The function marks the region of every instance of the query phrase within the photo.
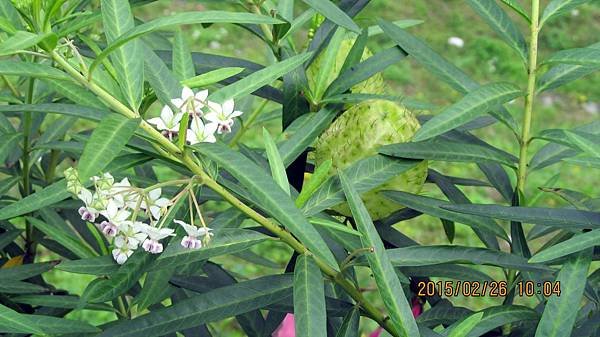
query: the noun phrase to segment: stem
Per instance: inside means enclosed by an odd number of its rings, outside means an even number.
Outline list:
[[[31,193],[30,174],[30,135],[32,120],[31,112],[24,112],[23,123],[23,143],[22,166],[23,197],[27,196]],[[33,262],[35,257],[35,244],[33,241],[33,234],[34,228],[30,223],[26,221],[25,244],[25,259],[24,263]],[[35,78],[29,78],[28,90],[26,98],[26,103],[30,105],[33,101],[33,92],[35,84]]]
[[[272,42],[273,40],[273,35],[271,31],[268,26],[269,25],[263,24],[259,24],[260,27],[267,40]],[[255,13],[259,15],[263,15],[263,14],[260,9],[259,6],[254,3],[253,2],[250,6],[251,10]]]
[[[200,183],[204,184],[222,197],[223,199],[274,234],[300,254],[311,254],[308,249],[291,234],[276,223],[263,216],[241,201],[209,176],[195,161],[192,154],[186,151],[182,152],[176,145],[171,142],[144,120],[140,120],[140,125],[157,143],[172,155],[176,157],[196,176]],[[367,316],[374,320],[382,327],[394,336],[399,336],[385,316],[380,313],[378,309],[365,299],[360,291],[339,272],[334,269],[318,257],[314,256],[315,261],[324,274],[340,285],[364,310]],[[50,54],[56,62],[76,80],[100,97],[110,107],[117,112],[130,118],[139,118],[138,114],[132,111],[101,88],[85,78],[60,55],[54,51]]]
[[[539,14],[540,0],[532,0],[532,10],[530,30],[530,46],[529,53],[528,76],[527,95],[525,99],[525,107],[522,126],[522,134],[520,140],[520,150],[518,171],[517,184],[518,193],[524,194],[524,190],[527,176],[528,154],[528,146],[531,140],[530,135],[533,113],[533,105],[535,97],[535,90],[537,66],[538,41],[539,25]]]
[[[230,147],[234,147],[241,138],[247,129],[251,127],[254,121],[260,114],[264,109],[268,103],[268,100],[265,100],[258,108],[253,111],[247,120],[242,126],[240,130],[238,131],[230,142],[229,145]]]

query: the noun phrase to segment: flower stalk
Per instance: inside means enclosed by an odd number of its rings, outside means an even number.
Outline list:
[[[203,184],[218,194],[226,201],[271,232],[300,254],[311,254],[308,249],[289,232],[274,222],[260,214],[237,198],[206,173],[201,166],[197,164],[193,157],[188,151],[183,151],[175,144],[170,141],[145,120],[140,120],[140,127],[166,151],[176,158],[194,174],[199,184]],[[314,256],[315,261],[323,273],[343,288],[363,309],[367,315],[394,336],[398,336],[398,334],[384,315],[381,314],[377,308],[364,298],[361,292],[339,272],[330,266],[324,261],[316,256]],[[56,51],[51,51],[51,58],[77,81],[94,93],[115,111],[129,118],[139,118],[139,114],[133,111],[113,97],[113,96],[84,76],[79,71],[73,67]]]

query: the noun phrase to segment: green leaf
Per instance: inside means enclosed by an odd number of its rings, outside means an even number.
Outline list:
[[[122,31],[117,38],[109,41],[109,45],[101,54],[97,55],[96,59],[90,67],[90,73],[105,58],[114,50],[136,38],[154,31],[173,26],[196,24],[221,23],[246,24],[280,24],[285,22],[280,20],[266,16],[248,13],[240,13],[220,11],[200,11],[198,12],[186,12],[158,18],[135,27],[128,27],[126,31]],[[109,0],[113,2],[118,0]]]
[[[516,85],[509,83],[493,83],[478,87],[467,94],[459,101],[448,107],[428,121],[418,130],[414,137],[414,141],[421,141],[429,139],[461,126],[474,119],[485,114],[490,110],[501,104],[506,103],[524,94]]]
[[[146,278],[145,276],[143,287],[132,303],[137,305],[137,310],[143,311],[152,305],[160,302],[172,295],[175,289],[172,285],[169,284],[169,281],[175,272],[175,268],[167,268],[169,269],[153,270],[147,273]]]
[[[445,205],[440,207],[456,212],[467,214],[472,214],[492,218],[536,224],[554,227],[570,229],[600,228],[600,213],[572,209],[552,208],[522,207],[514,207],[495,205],[473,204],[471,205]]]
[[[596,67],[600,66],[600,48],[592,48],[589,47],[585,48],[580,48],[568,49],[557,52],[552,55],[542,63],[545,64],[553,64],[558,63],[571,64],[583,66],[591,66]]]
[[[294,304],[295,334],[299,337],[323,337],[327,336],[327,325],[325,307],[324,280],[320,270],[313,258],[306,255],[300,255],[297,260],[294,271],[294,279],[293,294]]]
[[[174,38],[173,45],[172,64],[173,72],[177,78],[181,81],[194,77],[195,73],[195,69],[191,55],[189,47],[185,39],[185,35],[181,29],[177,29]]]
[[[297,208],[302,208],[308,200],[326,180],[329,174],[332,165],[332,161],[333,160],[329,159],[317,166],[312,174],[308,180],[303,183],[302,189],[300,193],[295,200],[295,204]]]
[[[420,335],[409,304],[402,289],[402,287],[382,242],[369,215],[367,210],[362,201],[359,194],[352,185],[350,180],[341,172],[339,172],[340,181],[358,230],[362,234],[361,241],[363,247],[371,247],[372,251],[366,255],[369,265],[372,269],[375,280],[385,306],[388,310],[389,316],[393,327],[400,336],[411,337]]]
[[[578,79],[594,72],[600,70],[600,66],[583,66],[577,65],[559,64],[546,72],[539,78],[536,91],[541,92],[559,87],[565,84]],[[600,43],[594,43],[586,48],[591,48],[600,49]]]
[[[110,114],[103,118],[88,140],[78,164],[78,170],[81,181],[85,181],[105,168],[121,151],[125,146],[138,127],[139,123],[139,119],[130,119],[117,114]]]
[[[312,92],[312,97],[315,101],[320,102],[326,89],[330,84],[329,79],[332,75],[332,71],[336,65],[337,55],[341,44],[344,39],[346,32],[342,27],[338,27],[329,42],[327,48],[322,50],[319,66],[319,71],[316,75],[315,84],[315,88],[310,88]]]
[[[47,79],[43,79],[44,84],[45,83],[57,93],[67,98],[71,101],[77,104],[84,106],[92,107],[100,109],[106,109],[105,105],[100,100],[97,96],[81,86],[71,81],[61,80]]]
[[[43,104],[32,104],[10,105],[0,105],[0,112],[21,112],[23,111],[45,113],[53,113],[68,116],[72,116],[95,121],[99,121],[111,112],[105,110],[71,104],[51,103],[45,103]]]
[[[112,274],[118,270],[119,266],[113,259],[111,256],[97,256],[99,257],[86,258],[78,260],[71,260],[63,261],[58,265],[55,268],[62,271],[79,274],[102,275]]]
[[[0,304],[0,331],[8,333],[33,334],[45,335],[50,334],[67,334],[71,333],[75,334],[92,333],[96,333],[101,330],[87,323],[81,321],[58,318],[49,316],[37,315],[21,314],[5,306]]]
[[[334,23],[345,28],[350,30],[356,33],[360,33],[361,29],[354,22],[349,16],[332,2],[329,0],[302,0],[307,4],[316,11],[318,12]]]
[[[483,318],[466,337],[479,337],[496,328],[513,322],[528,321],[537,321],[540,315],[534,310],[524,306],[516,305],[503,305],[501,306],[491,307],[481,310],[484,314]]]
[[[336,231],[350,234],[356,236],[360,237],[361,235],[360,233],[350,227],[347,226],[335,221],[323,218],[313,217],[308,219],[312,224]]]
[[[23,295],[10,298],[13,302],[27,304],[34,306],[39,306],[55,308],[74,309],[78,307],[80,297],[71,295]],[[84,308],[88,310],[96,310],[113,312],[116,310],[107,304],[90,304]]]
[[[18,143],[20,139],[24,136],[20,133],[12,133],[10,134],[0,134],[2,138],[2,142],[0,145],[0,163],[3,163],[11,152],[18,147]]]
[[[0,251],[3,249],[15,240],[19,236],[22,231],[23,230],[8,230],[0,235]]]
[[[590,2],[590,0],[552,0],[546,7],[543,12],[540,21],[539,27],[541,28],[547,20],[562,15],[569,12],[576,7],[585,3]]]
[[[34,227],[42,232],[52,239],[59,243],[79,257],[81,258],[94,257],[96,254],[88,245],[83,243],[80,239],[65,230],[59,226],[52,225],[38,219],[31,217],[27,217],[27,219]]]
[[[448,336],[449,337],[466,337],[473,329],[483,318],[484,312],[479,312],[469,316],[462,321],[456,326],[452,330]]]
[[[202,88],[206,86],[214,84],[229,78],[233,76],[237,75],[242,72],[246,68],[236,67],[226,67],[210,71],[191,78],[184,79],[181,83],[191,88]]]
[[[397,159],[379,155],[375,155],[360,160],[343,170],[344,174],[351,182],[355,190],[361,194],[369,191],[383,184],[391,178],[396,176],[418,165],[421,161]],[[338,176],[334,175],[329,178],[316,190],[305,204],[303,208],[303,212],[308,215],[314,215],[321,211],[344,202],[345,198]]]
[[[48,289],[36,284],[13,280],[3,280],[0,284],[0,293],[13,294],[20,294],[39,293],[48,291]]]
[[[467,216],[446,210],[446,206],[451,206],[452,204],[443,200],[412,194],[400,191],[384,191],[386,197],[410,208],[415,210],[438,218],[460,223],[467,225],[473,228],[489,232],[509,242],[508,237],[503,228],[498,225],[495,221],[483,217]]]
[[[561,160],[571,164],[572,164],[584,167],[596,168],[600,169],[600,158],[586,157],[576,157],[572,158],[566,158]]]
[[[529,23],[531,22],[531,20],[529,16],[518,1],[519,0],[501,0],[503,3],[512,9]]]
[[[543,131],[536,137],[561,144],[587,153],[600,158],[600,135],[598,135],[577,130],[553,129],[548,129]]]
[[[263,170],[243,155],[221,144],[215,143],[203,143],[199,146],[194,146],[195,150],[218,164],[232,175],[256,198],[261,201],[266,210],[285,227],[290,231],[317,256],[323,259],[334,268],[337,268],[337,263],[326,243],[316,230],[307,220],[290,199]]]
[[[49,37],[53,33],[48,33],[40,35],[31,33],[24,31],[17,31],[11,36],[5,40],[0,43],[0,56],[5,56],[14,54],[21,50],[25,50],[32,47],[36,45],[40,42]]]
[[[8,22],[10,22],[13,27],[18,29],[22,28],[21,21],[18,11],[16,10],[11,1],[0,1],[0,17],[5,18],[6,18]]]
[[[379,148],[379,153],[391,156],[402,158],[436,160],[454,162],[473,162],[480,163],[495,162],[509,166],[514,168],[517,158],[510,154],[498,149],[491,147],[485,147],[477,144],[460,142],[447,140],[434,139],[429,141],[402,143],[386,145]]]
[[[21,265],[5,269],[0,268],[0,281],[4,282],[8,280],[25,280],[48,271],[57,265],[58,261],[51,261],[53,262],[36,263]]]
[[[285,74],[302,65],[313,53],[304,53],[289,58],[283,61],[279,62],[257,71],[229,85],[222,88],[210,95],[210,99],[217,102],[222,102],[228,99],[233,99],[250,94],[258,89],[271,83]]]
[[[592,231],[579,234],[569,239],[554,245],[535,254],[528,262],[535,263],[546,262],[577,252],[596,246],[600,240],[600,228]]]
[[[591,261],[591,248],[574,256],[563,265],[556,278],[556,282],[560,284],[561,296],[551,296],[548,300],[536,331],[536,337],[566,337],[571,336],[571,332],[575,323],[583,294]]]
[[[292,163],[301,153],[305,151],[307,147],[311,145],[324,130],[327,129],[337,114],[334,110],[327,108],[323,108],[319,112],[309,115],[305,123],[288,139],[280,144],[279,149],[283,162],[286,167]]]
[[[0,209],[0,220],[3,220],[13,218],[17,216],[32,212],[41,208],[48,206],[65,199],[70,195],[66,188],[66,183],[64,179],[45,187],[43,190],[34,193],[14,203]]]
[[[175,76],[167,67],[161,58],[157,56],[155,52],[144,43],[142,45],[145,55],[144,62],[145,76],[148,82],[154,91],[159,101],[166,105],[172,105],[171,100],[176,97],[180,97],[182,91],[182,87],[179,80]],[[177,107],[171,106],[174,110]]]
[[[89,72],[91,77],[93,69],[103,58],[102,56],[111,53],[111,60],[116,71],[116,76],[124,96],[129,105],[135,112],[139,107],[142,99],[143,83],[143,58],[139,57],[142,50],[139,41],[133,41],[126,45],[114,47],[116,41],[121,41],[124,34],[135,28],[134,20],[128,0],[101,0],[101,9],[103,24],[107,41],[109,45],[105,51],[99,55],[91,66]]]
[[[408,277],[436,277],[468,281],[492,281],[493,279],[486,274],[473,268],[455,264],[433,264],[435,265],[423,266],[400,267],[401,271]]]
[[[528,49],[524,38],[518,27],[513,23],[511,19],[494,0],[468,0],[468,3],[474,11],[476,11],[497,34],[512,48],[517,51],[522,60],[526,62],[527,60]]]
[[[264,241],[269,238],[263,234],[253,231],[241,229],[221,229],[215,232],[214,237],[207,246],[197,250],[186,249],[179,244],[181,237],[174,238],[165,250],[156,260],[152,266],[153,270],[178,266],[192,262],[207,260],[213,257],[240,252],[245,250],[252,246]]]
[[[290,189],[285,168],[281,159],[280,154],[274,141],[266,128],[263,128],[263,139],[265,144],[269,165],[271,170],[271,174],[276,183],[283,189],[286,194],[290,195]]]
[[[153,311],[148,314],[137,317],[132,320],[125,320],[115,324],[104,331],[97,337],[133,337],[144,336],[148,337],[161,336],[184,329],[198,326],[205,323],[216,321],[264,307],[268,305],[286,298],[291,294],[292,278],[288,275],[274,275],[243,282],[219,288],[182,300],[171,306]]]
[[[409,28],[423,23],[426,21],[421,20],[409,19],[406,19],[402,20],[398,20],[391,22],[395,25],[401,28]],[[368,27],[368,37],[370,37],[378,35],[383,33],[383,31],[380,26],[374,25],[376,26],[372,26]]]
[[[112,300],[118,296],[123,294],[133,287],[138,281],[153,258],[153,256],[141,250],[137,250],[128,260],[106,279],[99,278],[89,284],[84,291],[81,297],[81,304],[90,303],[101,303]]]
[[[342,324],[336,333],[335,337],[359,337],[359,326],[360,312],[358,308],[353,308],[344,318]]]
[[[391,261],[394,266],[423,266],[453,263],[498,266],[499,267],[518,270],[545,271],[552,270],[542,265],[528,263],[526,258],[517,255],[495,250],[484,248],[480,248],[452,245],[437,245],[433,246],[411,246],[386,250]]]
[[[25,62],[8,60],[0,60],[0,74],[10,76],[21,76],[39,78],[48,78],[62,80],[70,80],[67,74],[57,69],[47,65],[38,63]]]

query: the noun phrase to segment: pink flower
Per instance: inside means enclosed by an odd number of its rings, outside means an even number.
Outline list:
[[[278,328],[273,332],[272,337],[295,337],[295,326],[294,315],[292,314],[287,314],[286,316]]]

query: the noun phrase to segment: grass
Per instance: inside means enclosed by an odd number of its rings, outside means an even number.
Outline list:
[[[373,2],[356,20],[364,26],[374,24],[374,18],[381,17],[391,20],[414,19],[424,20],[423,24],[410,28],[410,32],[427,42],[435,50],[481,83],[508,81],[524,85],[526,78],[525,67],[514,51],[503,43],[479,17],[460,0],[443,1],[414,0],[409,2],[391,0]],[[534,132],[545,128],[577,126],[599,117],[582,109],[583,102],[600,102],[600,72],[551,92],[545,93],[539,98],[535,109]],[[428,73],[414,60],[408,58],[383,72],[392,93],[432,103],[442,107],[460,99],[460,94]],[[595,43],[600,29],[600,5],[581,6],[578,16],[569,15],[549,22],[542,32],[540,44],[542,58],[560,49],[584,46]],[[269,59],[262,48],[256,48],[259,40],[239,27],[215,25],[205,29],[196,26],[184,28],[193,50],[247,58],[266,65]],[[598,191],[592,182],[600,182],[600,172],[567,165],[556,165],[546,171],[530,173],[526,194],[531,196],[553,176],[560,173],[557,187],[570,187],[592,195]],[[422,216],[399,224],[395,227],[422,244],[448,244],[439,220],[426,216]],[[191,1],[160,1],[137,10],[142,17],[153,18],[175,12],[208,8],[223,9],[229,5]],[[475,133],[494,145],[513,153],[517,153],[516,142],[511,132],[499,124]],[[217,263],[222,263],[241,279],[257,276],[274,270],[258,266],[238,257],[214,259]],[[53,283],[77,294],[81,293],[91,278],[52,271],[45,277]],[[283,266],[289,257],[291,251],[279,243],[268,242],[253,248],[253,252]],[[432,167],[446,174],[479,179],[486,179],[474,165],[431,163]],[[488,188],[463,188],[464,193],[475,203],[501,202],[500,195]],[[274,133],[280,131],[278,122],[261,123],[247,132],[242,141],[249,146],[262,147],[261,130],[264,125]],[[452,298],[453,303],[476,309],[501,303],[501,299],[485,297],[481,298]],[[482,246],[469,227],[457,223],[455,245]],[[235,322],[214,325],[215,336],[242,336]],[[85,319],[97,324],[111,318],[86,311],[69,314],[71,318]],[[369,41],[369,48],[376,52],[392,45],[383,34]],[[564,202],[551,195],[542,195],[537,205],[554,207],[565,206]],[[455,35],[465,41],[465,48],[449,47],[446,39]],[[522,100],[518,100],[508,107],[519,122],[523,104]],[[497,268],[480,267],[499,281],[505,278]],[[428,184],[422,194],[442,198],[440,191]],[[374,285],[369,273],[361,272],[362,285],[368,288]],[[246,103],[248,115],[252,107],[261,103],[256,99],[248,99]],[[536,140],[532,145],[531,155],[545,143]],[[544,239],[532,241],[534,250],[542,244]],[[525,25],[514,15],[513,20],[525,31]],[[367,321],[363,327],[367,332],[374,327]],[[516,301],[532,304],[532,300],[524,298]],[[376,295],[369,291],[368,297],[376,299]],[[277,107],[269,105],[265,112]]]

